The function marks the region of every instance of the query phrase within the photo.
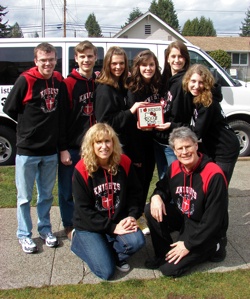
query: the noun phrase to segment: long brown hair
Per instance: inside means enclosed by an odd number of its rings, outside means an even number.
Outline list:
[[[190,58],[188,50],[186,45],[182,42],[177,40],[178,41],[175,41],[170,44],[169,45],[165,52],[165,58],[164,67],[162,75],[163,83],[167,81],[171,76],[172,78],[171,68],[168,62],[168,60],[170,53],[173,48],[175,48],[180,51],[181,55],[183,56],[185,60],[185,64],[183,70],[185,70],[185,71],[189,68],[190,64]]]
[[[148,50],[141,51],[134,59],[131,74],[130,80],[129,87],[132,93],[140,92],[144,92],[146,87],[146,85],[140,72],[140,66],[144,63],[146,63],[152,57],[155,63],[155,73],[151,79],[150,82],[150,88],[153,93],[157,93],[160,87],[161,77],[160,69],[158,60],[156,56],[152,51]]]
[[[115,46],[109,48],[104,58],[104,61],[102,69],[99,76],[96,80],[96,82],[109,85],[114,87],[118,89],[120,88],[120,83],[123,88],[127,88],[127,84],[128,72],[129,72],[128,67],[128,61],[126,53],[122,48]],[[125,67],[124,71],[120,77],[118,83],[117,81],[114,77],[111,72],[111,62],[113,55],[122,55],[124,58],[125,63]]]

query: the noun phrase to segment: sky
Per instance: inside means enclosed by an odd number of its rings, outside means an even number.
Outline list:
[[[8,21],[8,25],[13,25],[17,22],[21,28],[25,37],[30,37],[36,30],[41,38],[42,36],[42,16],[45,15],[44,21],[45,25],[45,37],[64,37],[64,3],[66,3],[66,36],[71,37],[75,36],[80,37],[87,37],[87,33],[84,27],[84,24],[90,14],[94,13],[97,20],[105,37],[111,37],[120,30],[121,26],[124,25],[133,9],[137,7],[143,13],[147,12],[151,4],[152,0],[137,1],[131,0],[93,0],[89,1],[79,0],[7,0],[0,0],[0,5],[7,7],[8,12],[3,19],[4,22]],[[242,23],[246,17],[246,13],[250,5],[250,0],[176,0],[172,0],[181,28],[188,19],[192,20],[193,18],[204,16],[212,21],[218,36],[238,36]],[[42,3],[45,3],[45,7],[44,14],[42,12]]]

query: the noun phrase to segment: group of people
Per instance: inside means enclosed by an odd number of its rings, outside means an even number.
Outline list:
[[[197,64],[191,66],[187,46],[178,40],[170,44],[165,53],[165,63],[162,75],[157,58],[151,50],[145,50],[137,54],[130,71],[126,54],[123,49],[115,46],[108,49],[101,72],[93,72],[97,54],[97,48],[89,41],[84,41],[75,46],[75,61],[77,66],[65,79],[54,70],[56,63],[56,49],[49,43],[39,44],[34,51],[34,61],[36,66],[20,75],[6,100],[4,112],[17,121],[17,145],[16,168],[18,239],[25,253],[35,253],[38,249],[32,237],[32,222],[30,214],[30,205],[34,183],[37,187],[38,233],[48,247],[56,247],[59,243],[57,237],[53,234],[50,219],[50,210],[53,199],[52,193],[58,168],[58,196],[61,216],[66,235],[71,241],[71,250],[84,261],[97,276],[106,280],[111,279],[116,268],[124,272],[131,270],[127,259],[145,245],[145,237],[138,225],[138,220],[143,214],[146,218],[152,239],[155,256],[144,264],[149,269],[160,269],[165,276],[180,276],[195,264],[208,260],[221,262],[226,256],[228,217],[228,187],[239,152],[239,141],[227,122],[220,105],[222,94],[211,73],[205,66]],[[164,122],[152,128],[140,128],[136,111],[141,105],[161,104]],[[147,197],[156,163],[159,181],[147,204]],[[173,243],[171,232],[179,231],[178,241]]]

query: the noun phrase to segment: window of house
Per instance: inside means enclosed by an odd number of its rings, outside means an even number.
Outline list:
[[[234,53],[230,54],[232,55],[232,65],[248,65],[248,60],[247,53]]]
[[[145,26],[145,34],[147,35],[151,34],[151,26],[152,25],[148,24],[146,25]]]

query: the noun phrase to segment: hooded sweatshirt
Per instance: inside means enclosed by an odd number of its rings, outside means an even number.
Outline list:
[[[123,219],[129,216],[131,216],[137,219],[141,216],[141,214],[138,204],[141,200],[142,194],[142,189],[130,160],[126,155],[121,155],[121,158],[117,173],[116,175],[110,175],[106,170],[101,167],[91,176],[88,173],[83,159],[79,161],[75,168],[72,185],[75,204],[73,221],[75,229],[108,234],[113,233],[118,223]]]
[[[201,104],[194,106],[193,115],[193,120],[191,128],[196,134],[199,139],[202,139],[202,143],[204,148],[205,153],[215,161],[218,162],[225,162],[227,163],[233,161],[238,157],[240,148],[239,141],[235,133],[228,123],[225,115],[221,107],[220,103],[223,98],[220,85],[216,84],[212,91],[213,99],[212,103],[209,107],[205,107]],[[190,102],[193,102],[193,97],[189,92]]]
[[[118,135],[120,141],[123,146],[127,145],[128,141],[127,130],[130,125],[130,123],[135,118],[129,109],[127,101],[127,90],[122,87],[118,88],[113,88],[115,87],[105,84],[98,84],[96,90],[95,94],[94,109],[97,122],[104,122],[109,124],[115,131]]]
[[[9,116],[17,122],[17,154],[31,156],[42,156],[55,154],[57,150],[59,131],[59,110],[58,95],[60,84],[63,79],[61,73],[54,71],[50,79],[45,79],[39,72],[37,67],[34,67],[22,73],[17,80],[7,98],[3,111]]]
[[[199,161],[191,172],[187,172],[181,163],[177,160],[172,163],[163,179],[158,182],[154,191],[153,195],[157,194],[161,196],[162,200],[166,203],[173,203],[179,212],[183,215],[184,221],[180,233],[179,240],[184,242],[185,247],[189,250],[205,250],[217,244],[221,237],[223,224],[227,214],[227,184],[226,179],[220,167],[214,163],[205,155],[199,154]]]
[[[154,130],[154,139],[158,142],[162,144],[168,145],[169,134],[171,133],[174,128],[179,127],[184,125],[188,126],[190,122],[190,114],[191,108],[188,106],[192,106],[189,103],[184,101],[184,95],[182,87],[182,80],[185,73],[185,69],[172,76],[167,83],[162,91],[163,96],[161,99],[161,103],[163,107],[164,123],[171,122],[170,128],[168,130],[160,131]]]
[[[93,93],[95,89],[95,80],[96,76],[94,72],[90,80],[84,77],[74,68],[68,76],[62,83],[60,90],[59,97],[62,101],[61,111],[60,116],[60,143],[59,147],[61,151],[68,149],[79,149],[82,141],[83,137],[88,129],[95,123],[94,111],[93,106]]]

